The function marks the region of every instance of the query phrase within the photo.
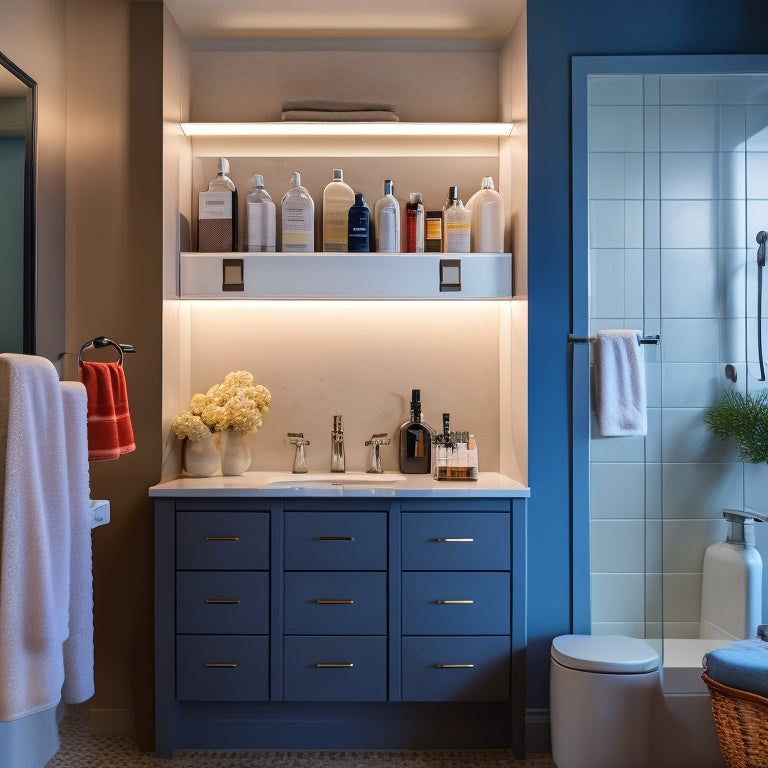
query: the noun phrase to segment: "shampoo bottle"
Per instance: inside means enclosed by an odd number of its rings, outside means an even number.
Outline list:
[[[431,470],[431,455],[434,436],[434,430],[423,421],[420,397],[420,390],[414,388],[411,399],[409,420],[402,424],[399,431],[400,443],[399,447],[400,465],[400,472],[406,474],[428,474]]]
[[[457,186],[450,186],[449,195],[443,208],[443,251],[451,253],[470,253],[470,246],[471,215],[458,196],[458,190]]]
[[[348,229],[347,250],[350,252],[370,252],[370,211],[365,201],[362,193],[356,193],[354,197],[354,203],[348,210]]]
[[[481,189],[473,195],[467,205],[471,214],[471,225],[470,236],[472,252],[497,253],[502,253],[504,249],[504,204],[499,192],[495,190],[492,176],[487,176],[482,178]]]
[[[422,197],[420,193],[410,193],[409,197],[409,201],[406,205],[406,252],[411,253],[424,253],[425,249],[425,216],[424,207],[422,203]]]
[[[382,253],[390,253],[399,252],[400,226],[400,208],[398,200],[394,196],[393,180],[387,179],[384,183],[384,196],[376,202],[374,210],[374,226],[376,245],[376,251]]]
[[[247,251],[252,252],[274,252],[276,248],[276,214],[274,202],[264,187],[263,175],[257,174],[253,176],[253,185],[247,197],[246,209],[247,219]]]
[[[355,194],[352,188],[344,182],[342,169],[333,169],[332,179],[326,186],[323,193],[323,252],[345,252],[347,248],[347,236],[348,214],[350,207],[355,203]]]
[[[229,176],[229,163],[226,158],[220,157],[217,175],[209,182],[208,190],[199,194],[198,227],[198,251],[203,252],[231,252],[237,250],[237,193],[235,185]]]
[[[293,172],[292,177],[293,185],[283,197],[281,202],[282,210],[282,250],[288,252],[314,252],[314,203],[308,191],[301,184],[300,172]]]

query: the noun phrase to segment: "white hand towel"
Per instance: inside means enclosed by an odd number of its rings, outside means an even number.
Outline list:
[[[82,382],[66,381],[60,384],[63,404],[69,484],[71,552],[70,559],[69,636],[63,646],[65,679],[62,691],[62,702],[69,704],[82,703],[94,695],[94,655],[92,553],[87,421],[87,392]]]
[[[68,635],[70,540],[70,520],[66,449],[61,392],[57,372],[49,360],[36,356],[5,353],[0,355],[0,527],[2,539],[0,553],[0,720],[8,721],[49,708],[59,702],[64,679],[63,644]]]
[[[598,332],[597,339],[596,362],[597,416],[600,434],[605,437],[647,435],[647,426],[645,370],[642,348],[639,342],[639,330],[607,330]]]

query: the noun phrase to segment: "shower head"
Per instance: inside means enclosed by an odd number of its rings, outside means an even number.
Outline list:
[[[756,240],[759,245],[757,255],[757,262],[759,267],[764,267],[766,263],[766,240],[768,240],[768,232],[760,230],[756,236]]]

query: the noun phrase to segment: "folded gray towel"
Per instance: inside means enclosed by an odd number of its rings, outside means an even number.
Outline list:
[[[396,105],[384,102],[319,99],[308,98],[304,99],[291,99],[282,102],[282,111],[305,110],[314,110],[332,112],[346,112],[373,111],[396,112]]]
[[[308,110],[290,110],[282,112],[282,121],[326,121],[375,122],[388,122],[399,121],[398,115],[391,112],[367,110],[355,111],[330,111]]]

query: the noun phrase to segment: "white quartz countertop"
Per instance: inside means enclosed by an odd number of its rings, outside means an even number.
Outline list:
[[[171,480],[157,484],[149,489],[149,495],[156,498],[169,497],[282,497],[289,496],[310,497],[314,496],[373,497],[402,497],[445,498],[451,497],[496,498],[530,497],[530,489],[514,479],[498,473],[481,472],[477,481],[437,481],[427,474],[405,474],[394,473],[370,474],[362,472],[293,474],[289,472],[256,471],[234,476],[197,477],[181,475]]]

